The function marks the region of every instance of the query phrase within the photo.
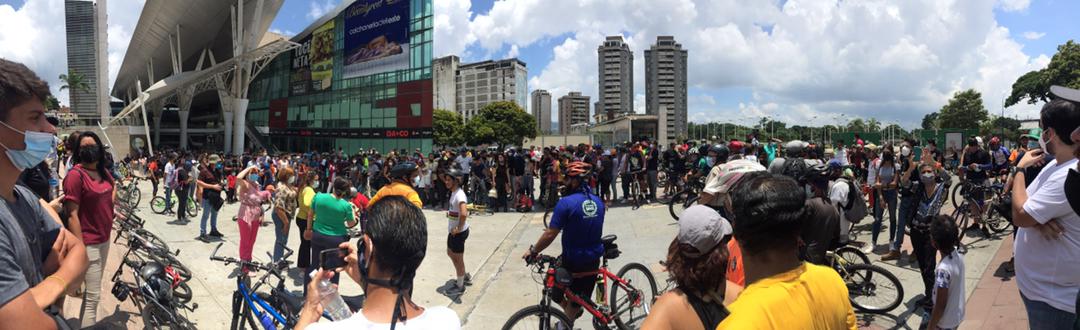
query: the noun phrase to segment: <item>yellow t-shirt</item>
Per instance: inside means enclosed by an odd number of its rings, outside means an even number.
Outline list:
[[[308,186],[303,188],[298,196],[299,205],[297,215],[298,218],[306,220],[311,212],[311,208],[313,199],[316,193],[312,187]]]
[[[422,202],[417,192],[411,186],[398,182],[394,182],[381,188],[370,200],[368,204],[370,206],[375,204],[379,200],[384,197],[391,196],[402,196],[419,208],[422,208]]]
[[[835,271],[829,268],[804,262],[796,269],[751,283],[741,292],[736,300],[728,307],[730,314],[716,329],[856,329],[856,320],[848,296],[848,291],[843,281]]]

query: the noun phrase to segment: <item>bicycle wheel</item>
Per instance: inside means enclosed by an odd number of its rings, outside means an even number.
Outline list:
[[[133,186],[129,189],[128,198],[129,205],[133,206],[137,206],[140,203],[141,199],[141,192],[137,187]]]
[[[156,196],[150,200],[150,207],[153,212],[159,214],[163,214],[167,211],[165,198],[161,196]]]
[[[195,218],[199,212],[194,201],[193,202],[193,198],[189,198],[187,202],[188,206],[186,212],[190,218]]]
[[[178,301],[182,304],[186,304],[191,301],[192,297],[192,290],[186,282],[182,282],[175,288],[173,288],[173,296],[177,298]]]
[[[681,214],[686,208],[684,203],[690,196],[690,190],[684,190],[672,196],[668,203],[669,212],[674,220],[678,221]]]
[[[549,306],[533,305],[524,308],[513,314],[502,327],[503,330],[516,329],[543,329],[541,330],[555,329],[557,324],[561,323],[568,328],[572,328],[573,323],[565,313],[558,309]]]
[[[847,273],[844,279],[847,286],[850,300],[854,308],[862,311],[874,313],[883,313],[893,310],[901,304],[904,295],[902,285],[896,276],[883,268],[875,265],[865,264],[854,264],[847,267]]]
[[[849,265],[858,264],[871,264],[870,260],[867,255],[858,249],[850,246],[845,246],[837,249],[834,253],[839,257],[844,259]]]
[[[960,204],[962,204],[964,198],[962,194],[966,192],[965,184],[958,184],[953,187],[948,199],[950,199],[954,208],[959,208]]]
[[[548,228],[551,214],[551,208],[544,212],[543,219],[544,228]]]
[[[609,304],[611,304],[611,311],[615,318],[616,325],[621,329],[639,329],[650,311],[652,304],[658,296],[658,291],[652,273],[643,265],[639,263],[629,263],[622,267],[616,275],[627,281],[632,292],[614,283],[611,288]]]
[[[995,233],[1001,233],[1007,229],[1011,224],[1005,217],[992,207],[988,206],[989,210],[986,214],[984,223],[989,229]]]

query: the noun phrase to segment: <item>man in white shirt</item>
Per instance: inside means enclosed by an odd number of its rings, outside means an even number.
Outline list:
[[[412,283],[417,269],[423,260],[427,245],[426,221],[421,210],[402,196],[389,196],[379,200],[369,207],[365,234],[355,245],[351,242],[342,243],[340,247],[349,251],[345,258],[346,266],[335,270],[319,270],[309,283],[304,305],[295,329],[301,330],[334,329],[381,329],[385,328],[406,330],[415,329],[461,329],[461,322],[456,313],[445,306],[423,307],[411,300]],[[363,309],[343,320],[317,323],[324,312],[317,282],[332,277],[335,271],[347,273],[354,281],[363,286],[366,296]]]
[[[1064,183],[1069,171],[1077,166],[1076,154],[1080,145],[1072,141],[1068,135],[1080,126],[1080,91],[1054,86],[1050,90],[1058,99],[1046,104],[1041,111],[1040,126],[1043,130],[1040,140],[1041,150],[1027,152],[1016,166],[1021,169],[1031,166],[1047,152],[1055,158],[1047,164],[1030,185],[1025,188],[1024,171],[1019,170],[1013,181],[1013,221],[1018,228],[1014,247],[1017,284],[1026,308],[1031,329],[1067,329],[1073,325],[1077,317],[1075,312],[1077,293],[1080,288],[1080,217],[1066,202]]]
[[[828,195],[832,204],[837,206],[840,214],[840,236],[838,240],[840,244],[846,244],[849,239],[849,233],[851,226],[851,222],[847,221],[844,215],[844,209],[841,205],[847,205],[850,189],[847,182],[839,179],[842,172],[842,167],[838,160],[833,160],[828,163],[829,168],[834,172],[832,176],[835,180],[830,185]]]
[[[172,198],[171,198],[174,187],[173,185],[177,178],[176,167],[174,163],[176,160],[176,155],[172,154],[164,168],[165,178],[165,194],[164,198],[166,202],[166,208],[167,212],[171,212],[172,208]]]

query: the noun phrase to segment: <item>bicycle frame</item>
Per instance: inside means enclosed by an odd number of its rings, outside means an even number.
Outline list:
[[[545,278],[544,301],[541,305],[550,306],[550,296],[547,294],[552,290],[561,290],[563,295],[572,302],[577,304],[583,308],[596,319],[601,324],[608,324],[613,323],[616,315],[613,311],[600,311],[601,306],[590,300],[584,299],[572,292],[568,286],[562,285],[556,282],[555,277],[555,267],[548,267]],[[576,274],[578,278],[600,275],[604,277],[601,279],[604,290],[601,295],[605,296],[603,305],[610,304],[606,300],[606,296],[610,289],[608,289],[608,279],[614,280],[613,289],[615,284],[631,293],[637,291],[625,280],[608,271],[605,259],[603,265],[596,271],[585,272]],[[641,297],[634,297],[633,305],[640,302]]]
[[[242,276],[238,276],[237,281],[237,288],[236,292],[240,294],[245,304],[266,330],[276,330],[273,324],[266,322],[270,319],[263,319],[267,314],[280,324],[285,325],[286,328],[290,327],[295,324],[295,320],[289,320],[268,303],[256,295],[254,289],[249,289]],[[234,306],[234,318],[242,318],[243,316],[239,314]],[[263,283],[263,279],[254,287],[256,288]]]

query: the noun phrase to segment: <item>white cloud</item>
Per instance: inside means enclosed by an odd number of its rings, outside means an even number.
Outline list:
[[[68,105],[68,93],[59,91],[61,84],[58,76],[67,72],[65,15],[63,1],[29,0],[20,7],[16,8],[11,5],[0,5],[0,49],[0,57],[25,64],[48,83],[52,92],[62,104]],[[114,81],[120,67],[143,4],[145,0],[113,0],[108,2],[108,41],[109,89]]]
[[[439,57],[450,55],[467,56],[466,46],[475,42],[477,38],[470,28],[470,20],[472,16],[470,0],[441,0],[433,2],[435,11],[434,24],[434,56]]]
[[[309,4],[309,11],[307,14],[307,18],[313,20],[319,19],[324,15],[332,10],[336,7],[339,0],[326,0],[322,1],[316,0],[312,0]]]
[[[267,31],[269,32],[281,35],[287,37],[285,38],[290,38],[296,35],[296,33],[290,30],[283,30],[275,28],[271,28]]]
[[[974,87],[983,93],[987,109],[1000,111],[1000,97],[1021,74],[1047,65],[1047,56],[1030,57],[1022,52],[1022,46],[994,18],[995,7],[1007,11],[1025,11],[1031,1],[995,0],[918,0],[897,2],[882,0],[833,2],[814,0],[789,0],[781,8],[768,1],[744,0],[683,0],[673,1],[617,0],[572,1],[508,0],[496,2],[490,11],[470,18],[468,6],[452,6],[462,0],[448,0],[445,5],[456,9],[441,29],[457,31],[448,42],[454,46],[438,49],[461,52],[471,47],[490,52],[511,45],[526,47],[543,40],[557,37],[549,64],[530,79],[530,88],[546,88],[557,98],[569,91],[580,91],[595,98],[597,75],[596,49],[605,35],[624,35],[635,54],[635,95],[644,94],[643,50],[653,43],[657,35],[672,35],[689,50],[689,85],[705,94],[732,88],[749,88],[754,96],[740,108],[719,109],[691,99],[691,118],[723,118],[756,113],[768,104],[775,116],[792,120],[830,122],[831,118],[874,117],[911,127],[917,125],[923,114],[939,109],[955,91]],[[1007,113],[1028,111],[1020,107]],[[761,26],[772,26],[770,34]]]
[[[1022,34],[1022,35],[1025,39],[1032,40],[1036,40],[1040,39],[1047,34],[1043,32],[1027,31]]]
[[[505,57],[508,58],[514,58],[518,56],[519,56],[520,52],[519,51],[519,47],[516,45],[512,45],[510,49]]]

